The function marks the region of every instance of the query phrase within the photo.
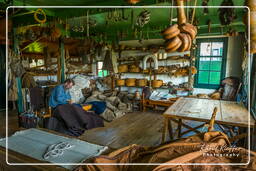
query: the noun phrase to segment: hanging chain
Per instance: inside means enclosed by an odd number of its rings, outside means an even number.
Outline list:
[[[171,3],[172,9],[171,7],[170,20],[170,25],[172,25],[173,13],[173,6],[174,2],[173,1],[175,0],[172,0]]]

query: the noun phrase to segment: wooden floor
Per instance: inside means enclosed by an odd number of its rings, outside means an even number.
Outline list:
[[[108,147],[116,149],[119,148],[124,147],[131,144],[137,144],[147,146],[154,146],[160,144],[161,140],[163,123],[163,118],[159,112],[136,112],[132,113],[129,113],[120,118],[113,121],[111,123],[105,124],[105,127],[97,128],[90,130],[86,131],[83,135],[78,138],[80,138],[92,143],[110,146]]]
[[[17,111],[8,111],[8,134],[10,135],[17,131],[18,129],[19,131]],[[5,111],[1,111],[0,114],[0,138],[1,138],[6,136],[6,113]]]
[[[163,124],[163,119],[162,112],[136,112],[132,113],[129,113],[120,118],[117,119],[112,122],[105,125],[105,127],[92,129],[84,132],[83,136],[78,137],[89,142],[97,144],[109,146],[108,147],[116,149],[124,147],[128,145],[135,144],[146,146],[155,146],[161,143]],[[189,123],[185,121],[186,123],[193,127],[201,124],[201,122],[189,122]],[[189,136],[195,134],[191,132],[192,133],[185,134],[183,137]],[[173,123],[173,128],[177,128],[177,124]],[[167,141],[171,139],[167,136]],[[187,129],[185,127],[183,131]],[[176,134],[174,131],[174,135]]]
[[[85,131],[85,133],[81,136],[79,138],[88,142],[94,143],[96,144],[109,146],[111,148],[116,149],[124,147],[131,144],[137,144],[145,146],[155,146],[160,144],[162,135],[163,123],[163,119],[162,112],[132,112],[134,113],[129,113],[109,123],[105,123],[105,127],[97,128]],[[18,119],[16,111],[8,111],[8,132],[9,136],[20,129],[18,126]],[[5,124],[5,112],[0,112],[0,138],[5,137],[5,133],[6,129]],[[192,126],[199,125],[201,123],[192,122],[194,123],[186,123]],[[172,124],[175,129],[177,127],[175,123]],[[184,135],[184,137],[194,134],[192,132],[188,135]]]

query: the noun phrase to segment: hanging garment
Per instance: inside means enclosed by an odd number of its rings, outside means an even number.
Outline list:
[[[14,75],[13,74],[11,78],[10,79],[10,83],[11,81],[8,91],[8,100],[11,101],[16,101],[18,98],[18,94],[17,83]]]
[[[42,95],[41,88],[37,87],[33,87],[35,88],[31,88],[29,89],[30,93],[30,97],[32,110],[40,110],[44,105],[44,100]]]
[[[109,51],[106,52],[106,55],[103,62],[103,66],[102,69],[105,70],[111,71],[115,73],[118,73],[117,61],[117,57],[114,52],[109,50]]]

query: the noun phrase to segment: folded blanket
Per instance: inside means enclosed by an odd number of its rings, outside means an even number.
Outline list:
[[[97,115],[93,112],[89,112],[84,110],[80,107],[76,105],[66,104],[62,105],[57,106],[53,113],[53,117],[49,119],[49,120],[46,124],[46,128],[59,132],[74,136],[79,136],[83,134],[85,130],[86,130],[98,127],[104,127],[102,118]]]

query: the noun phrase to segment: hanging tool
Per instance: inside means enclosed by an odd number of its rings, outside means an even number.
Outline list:
[[[87,36],[89,39],[89,10],[87,10],[87,14],[86,18],[87,20],[86,19],[87,27]]]
[[[208,27],[208,33],[212,32],[211,31],[211,20],[209,20],[207,21]]]
[[[125,10],[126,9],[122,8],[122,20],[127,21],[128,19],[128,17],[125,17]]]
[[[142,27],[150,21],[150,19],[151,13],[149,11],[145,10],[139,14],[137,18],[136,25],[140,26],[141,27]]]
[[[134,30],[134,9],[131,9],[131,22],[132,30]]]

